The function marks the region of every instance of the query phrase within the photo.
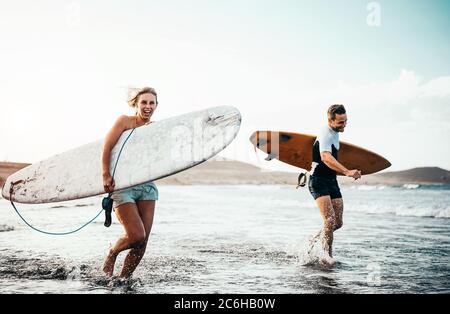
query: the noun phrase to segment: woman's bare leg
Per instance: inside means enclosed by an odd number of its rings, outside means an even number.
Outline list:
[[[120,277],[125,278],[129,278],[132,274],[140,262],[145,253],[154,218],[155,201],[137,201],[137,205],[140,217],[144,227],[146,236],[140,247],[136,247],[131,249],[127,255],[125,259],[123,267],[121,272]]]
[[[113,275],[115,261],[119,253],[125,250],[142,245],[146,238],[146,233],[136,204],[132,203],[126,203],[117,207],[115,210],[116,215],[123,226],[125,230],[125,235],[120,238],[110,250],[110,251],[104,262],[103,269],[106,275],[111,276]]]

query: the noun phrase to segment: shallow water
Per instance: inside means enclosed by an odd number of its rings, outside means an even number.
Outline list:
[[[309,237],[321,227],[321,218],[308,191],[284,186],[159,186],[160,195],[149,245],[146,255],[130,281],[108,279],[99,271],[108,248],[122,234],[122,228],[115,218],[110,228],[103,227],[103,215],[85,229],[73,235],[63,236],[42,235],[30,229],[20,220],[7,201],[0,199],[0,293],[430,293],[450,293],[450,189],[446,186],[422,187],[417,186],[395,187],[344,187],[344,227],[335,233],[334,256],[336,263],[331,269],[315,264],[305,266],[302,262]],[[19,211],[34,225],[47,231],[60,232],[76,228],[93,217],[100,209],[101,197],[94,197],[65,203],[41,205],[18,205]],[[117,272],[125,255],[121,254],[116,267]]]

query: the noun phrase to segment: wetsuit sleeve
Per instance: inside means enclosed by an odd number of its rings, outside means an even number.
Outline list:
[[[318,139],[319,145],[319,150],[320,152],[324,152],[326,151],[331,153],[332,151],[332,138],[331,134],[323,132],[319,135]]]

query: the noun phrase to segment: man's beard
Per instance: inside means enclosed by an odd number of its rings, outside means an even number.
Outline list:
[[[344,128],[340,128],[336,127],[337,128],[332,128],[333,131],[338,132],[343,132],[344,130]]]

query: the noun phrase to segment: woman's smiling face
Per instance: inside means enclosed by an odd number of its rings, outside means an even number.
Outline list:
[[[147,93],[140,95],[138,100],[137,103],[137,113],[141,118],[145,120],[149,120],[156,108],[157,107],[156,96],[150,93]]]

